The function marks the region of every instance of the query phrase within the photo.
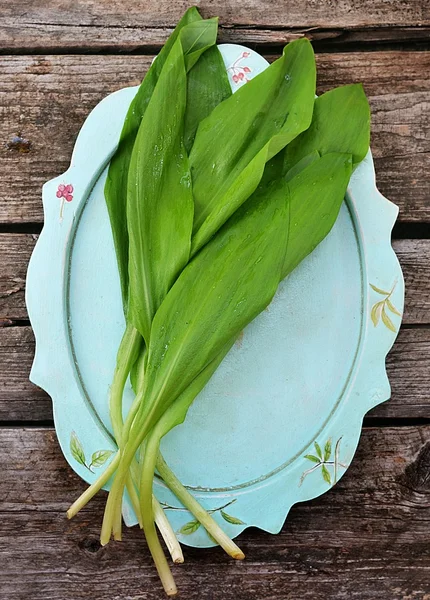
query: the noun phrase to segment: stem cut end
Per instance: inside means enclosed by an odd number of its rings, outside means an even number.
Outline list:
[[[164,588],[167,595],[170,596],[174,596],[177,594],[177,590],[176,585],[172,585],[174,586],[167,588],[169,589]]]
[[[184,562],[184,558],[182,553],[182,551],[180,555],[173,555],[172,553],[172,557],[174,564],[183,564]]]

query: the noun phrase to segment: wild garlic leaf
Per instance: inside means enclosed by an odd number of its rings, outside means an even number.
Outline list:
[[[286,171],[290,169],[305,157],[315,151],[319,152],[321,156],[330,153],[340,153],[352,155],[353,166],[359,163],[366,155],[369,147],[370,133],[370,112],[369,105],[361,84],[354,84],[336,88],[323,94],[316,99],[311,126],[286,147],[285,166]]]
[[[230,515],[223,510],[221,510],[221,515],[224,520],[229,523],[235,525],[242,525],[246,524],[243,521],[236,517]]]
[[[167,408],[219,354],[262,309],[271,301],[279,282],[285,251],[289,209],[285,182],[279,182],[278,187],[273,189],[269,201],[262,201],[256,196],[239,211],[230,220],[187,266],[173,286],[154,317],[151,333],[146,375],[147,395],[145,410],[153,410],[154,419],[160,416]]]
[[[193,201],[188,159],[183,142],[187,82],[183,50],[180,37],[175,43],[166,61],[141,122],[130,160],[127,193],[127,210],[129,241],[129,305],[128,318],[139,331],[148,345],[152,318],[179,273],[187,263],[189,258],[193,217]]]
[[[309,154],[305,156],[295,164],[287,171],[285,176],[288,182],[292,179],[308,166],[319,159],[320,155],[318,151],[314,150]]]
[[[195,205],[193,253],[203,246],[218,229],[256,189],[262,177],[266,162],[309,126],[312,118],[315,90],[315,61],[311,45],[305,38],[287,45],[281,58],[274,62],[264,71],[215,108],[209,116],[200,123],[190,155],[190,161]]]
[[[285,202],[288,197],[288,189],[293,195],[290,199],[290,219],[291,227],[281,230],[280,234],[287,248],[281,277],[283,277],[325,237],[335,220],[344,196],[351,172],[351,160],[347,155],[329,154],[314,162],[287,184],[283,179],[260,187],[226,225],[225,232],[231,220],[238,219],[241,213],[246,214],[246,208],[258,203],[262,206],[270,206],[276,196]],[[191,380],[195,386],[194,392],[185,390],[171,408],[169,414],[170,421],[166,418],[166,432],[185,418],[186,412],[194,397],[203,388],[212,373],[208,377],[193,375]],[[189,295],[196,294],[194,298],[185,303],[193,306],[192,313],[197,312],[206,295],[195,288],[207,267],[190,268],[203,256],[207,248],[220,242],[219,235],[223,228],[187,267],[172,289],[171,293],[188,271],[195,273],[196,283],[191,284],[191,276]],[[168,357],[171,346],[168,339],[175,338],[182,339],[186,332],[188,325],[193,323],[190,315],[189,321],[185,318],[185,327],[182,333],[165,330],[163,346],[158,352],[159,359],[154,359],[154,367],[164,354],[163,359]],[[160,307],[159,321],[156,327],[161,330],[169,316],[168,305]],[[173,384],[169,393],[171,400],[179,396],[179,385]],[[203,317],[202,329],[197,338],[205,339],[204,327],[212,318]],[[209,290],[218,276],[211,273],[210,280],[202,284]],[[178,299],[172,302],[171,309],[176,315],[177,306],[182,302]],[[191,371],[184,366],[182,383],[186,383],[186,377]],[[179,358],[186,360],[181,354],[188,348],[188,342],[185,347],[178,350]],[[303,228],[304,233],[301,237],[296,225]],[[154,329],[152,339],[157,339],[159,334]],[[260,228],[264,230],[266,224],[262,221]],[[170,384],[166,377],[164,389]],[[321,216],[329,215],[326,221]],[[191,366],[193,357],[189,357]],[[196,350],[198,356],[202,352]],[[214,298],[215,305],[218,299]],[[199,372],[200,366],[195,372]]]
[[[71,433],[70,444],[70,450],[73,457],[77,462],[86,467],[86,459],[83,447],[76,433],[74,431]]]
[[[218,367],[236,340],[232,339],[225,345],[214,359],[202,370],[179,396],[171,396],[172,403],[162,416],[157,424],[162,438],[172,429],[184,422],[188,409],[196,397],[204,387]]]
[[[184,54],[186,72],[190,71],[195,65],[204,52],[216,44],[216,40],[218,25],[218,17],[204,20],[195,20],[184,27],[179,34]]]
[[[351,157],[345,154],[331,153],[327,154],[312,162],[288,182],[290,197],[290,225],[288,247],[283,267],[282,278],[286,277],[326,236],[332,228],[336,220],[347,189],[352,170]]]
[[[215,43],[217,31],[217,20],[213,19],[206,21],[201,26],[202,20],[196,8],[193,7],[187,10],[151,66],[136,94],[130,105],[123,127],[120,138],[118,148],[110,162],[105,188],[105,197],[110,219],[118,266],[124,309],[126,313],[128,301],[128,238],[126,210],[127,183],[129,166],[134,143],[140,124],[167,58],[181,32],[186,46],[184,52],[190,54],[186,67],[191,69],[201,54],[209,47]]]
[[[187,81],[187,103],[185,117],[185,125],[184,142],[187,153],[191,150],[199,123],[207,117],[217,105],[231,95],[231,89],[223,59],[217,46],[213,46],[204,52],[192,69],[189,71]]]

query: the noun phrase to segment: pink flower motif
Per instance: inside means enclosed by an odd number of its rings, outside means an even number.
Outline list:
[[[71,202],[73,199],[73,193],[74,189],[72,184],[60,184],[57,189],[56,196],[57,198],[61,199],[60,212],[60,224],[63,220],[64,208],[65,202]]]
[[[73,200],[73,196],[72,194],[74,189],[72,185],[71,184],[63,185],[65,184],[60,184],[56,193],[57,198],[64,198],[67,202],[71,202]]]
[[[227,68],[227,72],[231,73],[232,80],[236,85],[244,83],[249,81],[245,74],[249,74],[253,71],[250,67],[239,64],[245,59],[250,56],[250,52],[245,51]]]

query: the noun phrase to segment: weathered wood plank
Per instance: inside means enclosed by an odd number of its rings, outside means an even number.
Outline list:
[[[387,359],[387,369],[392,388],[392,396],[390,401],[375,408],[369,415],[373,417],[392,418],[428,418],[430,414],[430,392],[428,388],[428,382],[430,378],[430,327],[420,329],[402,329],[394,346]],[[34,338],[30,327],[0,327],[0,421],[44,421],[52,419],[51,400],[44,392],[29,382],[28,378],[34,354]]]
[[[34,354],[35,343],[33,333],[30,327],[2,327],[0,331],[0,421],[45,421],[53,418],[51,399],[44,391],[30,383],[29,376]]]
[[[24,294],[25,279],[28,262],[37,237],[35,234],[0,234],[0,319],[27,319]],[[430,240],[395,240],[393,244],[402,266],[406,282],[406,299],[403,323],[408,325],[413,324],[430,324]]]
[[[320,498],[293,508],[280,534],[275,536],[253,529],[244,532],[238,539],[247,556],[243,563],[233,562],[218,549],[204,550],[184,548],[185,565],[173,568],[182,598],[204,600],[246,600],[250,598],[322,600],[383,600],[428,599],[430,584],[430,487],[428,473],[430,450],[430,427],[364,430],[357,454],[350,469],[334,489]],[[105,493],[95,498],[82,514],[68,522],[63,514],[70,502],[84,489],[84,485],[65,463],[52,430],[1,429],[0,434],[0,461],[2,476],[0,491],[0,549],[2,560],[0,575],[0,596],[6,600],[25,600],[31,590],[31,600],[67,600],[119,598],[160,599],[162,594],[141,533],[135,528],[126,532],[124,541],[101,548],[98,539]]]
[[[0,136],[4,143],[0,148],[0,198],[0,223],[42,222],[43,216],[40,196],[42,185],[46,180],[62,173],[68,166],[76,136],[90,110],[107,94],[122,87],[137,84],[150,64],[151,56],[2,56],[0,60]],[[319,68],[319,91],[335,86],[362,80],[370,98],[373,114],[372,147],[375,157],[378,184],[382,193],[400,206],[400,220],[405,221],[430,221],[430,183],[427,175],[430,169],[430,79],[426,76],[430,69],[430,52],[377,52],[363,53],[322,54],[317,56]],[[19,133],[29,144],[11,143]]]
[[[213,0],[202,0],[197,3],[203,16],[220,16],[220,36],[222,40],[246,43],[280,44],[304,33],[312,39],[355,41],[385,41],[389,39],[425,39],[430,20],[429,12],[422,0],[410,0],[395,3],[382,0],[346,0],[341,3],[331,3],[329,9],[324,1],[305,0],[300,3],[289,0],[281,0],[275,3],[265,0],[231,1]],[[150,48],[162,44],[189,4],[183,1],[175,2],[148,0],[134,0],[124,3],[119,0],[110,0],[100,3],[84,0],[71,3],[67,0],[56,0],[46,3],[41,1],[29,3],[25,0],[16,0],[12,3],[2,0],[0,6],[2,17],[0,28],[0,48],[8,50],[39,50],[46,51],[71,50],[85,48],[95,50],[132,50]]]
[[[29,260],[38,236],[31,234],[0,234],[0,319],[24,319],[28,318],[25,304],[25,285],[26,273]]]

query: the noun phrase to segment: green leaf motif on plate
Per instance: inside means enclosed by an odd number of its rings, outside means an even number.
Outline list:
[[[321,449],[318,443],[315,440],[314,444],[317,454],[320,459],[323,457]]]
[[[301,486],[306,477],[315,471],[320,470],[323,480],[331,486],[337,482],[339,468],[346,469],[348,466],[340,461],[339,456],[340,444],[342,437],[337,440],[334,450],[334,455],[333,457],[332,438],[328,438],[324,445],[324,455],[322,452],[321,447],[317,441],[313,442],[318,456],[311,454],[304,455],[304,458],[313,463],[312,467],[304,471],[299,482],[299,486]]]
[[[398,327],[396,327],[387,313],[387,309],[394,314],[401,317],[402,315],[395,306],[390,299],[395,289],[397,282],[397,280],[390,291],[386,291],[370,283],[370,287],[377,293],[383,296],[387,296],[383,300],[379,300],[372,306],[370,315],[374,326],[376,327],[380,321],[391,331],[396,334]]]
[[[399,315],[397,316],[402,316],[401,314],[387,297],[386,302],[386,307],[394,314]]]
[[[314,455],[308,454],[304,457],[312,462],[316,463],[320,463],[320,459]]]
[[[235,525],[244,525],[245,523],[241,520],[235,517],[230,515],[224,511],[222,509],[221,511],[221,515],[224,520],[229,523]]]
[[[70,442],[70,450],[73,457],[77,462],[86,467],[87,467],[86,463],[86,459],[84,451],[82,445],[75,432],[73,431],[71,435]]]
[[[195,520],[192,520],[183,525],[179,531],[179,533],[180,533],[184,535],[190,535],[199,529],[201,525],[199,521]]]
[[[388,295],[391,293],[383,290],[372,284],[370,284],[370,286],[373,290],[382,295]]]
[[[90,467],[99,467],[103,465],[109,458],[113,453],[113,451],[111,450],[100,450],[96,451],[92,454]]]
[[[208,514],[212,515],[216,513],[220,513],[222,518],[227,522],[233,525],[246,525],[246,523],[237,517],[231,515],[224,510],[236,502],[236,499],[233,499],[224,504],[208,510]],[[177,534],[190,535],[197,531],[200,528],[201,524],[198,520],[190,520],[184,524],[178,532]],[[171,510],[189,512],[186,508],[171,505],[161,502],[161,505],[164,510]],[[208,536],[213,542],[217,544],[216,540],[207,532],[206,532]]]
[[[332,442],[330,437],[325,444],[324,453],[324,461],[328,461],[330,459],[332,451]]]
[[[330,485],[331,485],[331,477],[329,472],[326,466],[323,463],[322,468],[322,474],[325,481]]]
[[[72,431],[70,439],[70,450],[73,457],[76,461],[87,469],[92,473],[94,473],[93,467],[98,468],[105,464],[110,457],[113,453],[113,450],[98,450],[92,453],[91,461],[88,465],[86,458],[84,450],[82,444],[77,436],[76,432]]]

